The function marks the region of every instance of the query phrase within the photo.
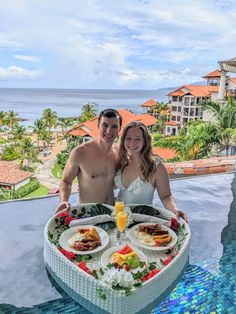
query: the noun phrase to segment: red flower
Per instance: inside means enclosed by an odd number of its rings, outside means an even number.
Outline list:
[[[62,212],[60,213],[55,217],[60,218],[67,217],[69,215],[68,212]]]
[[[177,231],[180,225],[178,221],[176,220],[178,219],[172,218],[171,219],[171,224],[170,228],[175,231]]]
[[[74,253],[67,251],[62,248],[59,248],[59,251],[66,257],[70,260],[77,258],[76,257],[76,255]]]
[[[141,281],[145,282],[146,281],[153,277],[161,271],[160,269],[155,269],[151,271],[147,274],[147,275],[141,278]]]
[[[79,263],[78,264],[77,266],[84,271],[89,274],[92,275],[92,274],[91,270],[87,267],[86,262],[87,261],[83,261]]]
[[[68,215],[65,219],[64,221],[64,225],[68,226],[72,220],[76,220],[77,219]]]
[[[164,265],[165,266],[166,266],[172,261],[173,257],[172,255],[169,255],[167,259],[166,260],[165,259],[163,263]]]

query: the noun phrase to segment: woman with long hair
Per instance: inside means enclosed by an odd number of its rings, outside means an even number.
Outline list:
[[[152,140],[150,132],[144,124],[138,121],[133,121],[126,126],[121,135],[118,155],[119,165],[119,169],[115,177],[115,186],[119,188],[118,198],[123,200],[125,204],[152,204],[155,190],[157,190],[159,197],[166,209],[170,210],[178,216],[176,217],[181,217],[187,220],[186,216],[182,211],[178,209],[174,198],[171,193],[168,173],[165,167],[159,158],[155,157],[152,151]]]

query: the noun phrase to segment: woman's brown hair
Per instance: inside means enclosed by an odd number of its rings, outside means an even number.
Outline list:
[[[141,179],[145,181],[150,181],[152,175],[156,170],[157,165],[156,164],[156,159],[152,151],[152,140],[150,132],[144,124],[138,121],[133,121],[126,126],[123,131],[120,140],[118,156],[119,163],[119,167],[121,171],[127,166],[129,162],[128,158],[128,154],[125,148],[124,144],[127,133],[130,128],[138,128],[142,131],[143,137],[144,142],[143,147],[140,153],[141,163],[140,169],[141,173]]]

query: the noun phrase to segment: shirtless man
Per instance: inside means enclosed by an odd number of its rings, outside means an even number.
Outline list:
[[[65,168],[63,177],[60,184],[60,203],[56,210],[59,211],[70,208],[69,198],[71,193],[71,189],[73,180],[77,176],[78,180],[79,198],[80,203],[99,203],[114,204],[114,198],[113,188],[114,184],[113,181],[117,168],[117,148],[113,141],[117,138],[122,122],[122,118],[116,110],[112,109],[106,109],[99,114],[98,121],[98,126],[99,134],[97,140],[82,144],[73,149],[70,155]]]

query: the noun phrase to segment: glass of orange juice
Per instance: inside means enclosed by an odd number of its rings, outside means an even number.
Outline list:
[[[123,211],[119,211],[116,216],[116,221],[117,227],[120,233],[120,239],[119,244],[123,244],[122,243],[125,238],[125,229],[127,224],[128,216],[127,212]]]
[[[116,216],[118,212],[123,211],[124,211],[124,202],[122,200],[118,199],[116,199],[114,208],[115,210],[115,212]]]

